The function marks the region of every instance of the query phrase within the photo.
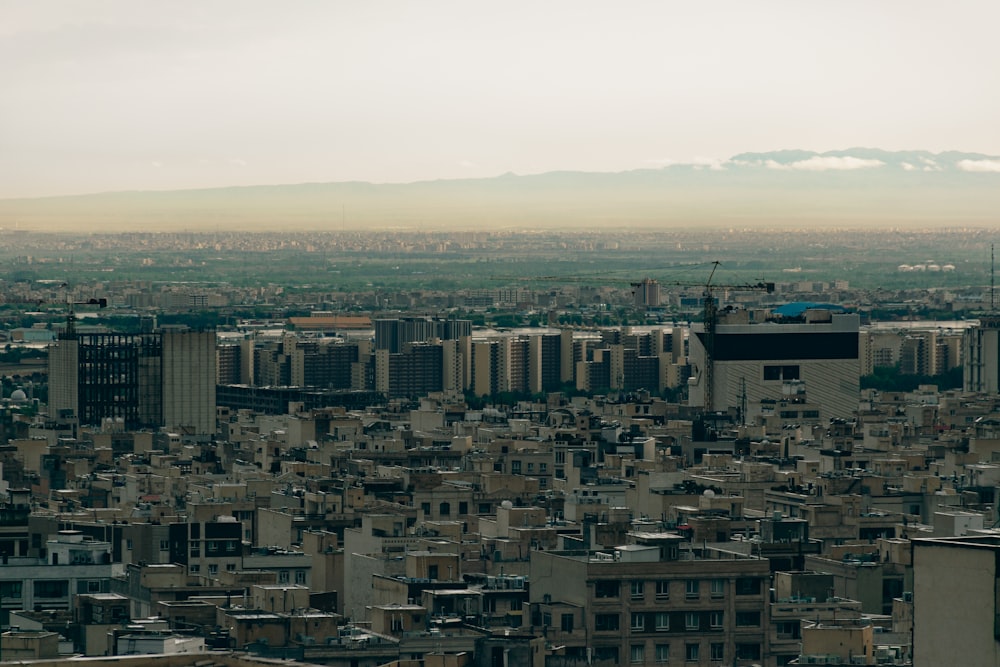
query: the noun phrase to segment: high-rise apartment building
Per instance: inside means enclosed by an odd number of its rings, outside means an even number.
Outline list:
[[[968,392],[993,393],[1000,391],[1000,316],[985,316],[980,319],[979,325],[966,330],[963,348],[965,352],[963,371],[963,389]]]
[[[471,335],[472,324],[470,320],[461,320],[430,318],[413,317],[409,318],[379,319],[374,321],[375,333],[375,350],[387,349],[392,353],[400,353],[407,342],[425,342],[433,339],[452,340]]]
[[[119,421],[128,429],[173,426],[193,435],[211,435],[215,430],[216,345],[214,332],[198,332],[180,329],[140,334],[78,334],[72,331],[62,336],[50,349],[49,361],[50,383],[50,414],[57,419],[77,422],[81,425],[100,426],[107,420]]]
[[[216,333],[211,331],[168,330],[162,332],[162,388],[163,424],[189,435],[210,435],[215,433],[216,421]]]

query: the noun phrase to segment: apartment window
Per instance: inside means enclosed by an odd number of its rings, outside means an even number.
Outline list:
[[[54,599],[65,598],[69,596],[69,580],[35,580],[33,583],[33,590],[35,599]]]
[[[236,546],[237,546],[235,541],[228,541],[226,544],[226,551],[231,553],[236,551]]]
[[[466,501],[459,502],[458,510],[459,514],[464,515],[468,514],[468,502]]]
[[[640,613],[631,613],[631,630],[635,632],[643,632],[645,629],[645,618],[644,614]]]
[[[656,592],[655,594],[657,599],[668,599],[670,590],[670,582],[666,580],[660,580],[656,582]]]
[[[619,661],[619,651],[617,646],[603,646],[594,648],[594,655],[597,660],[611,662],[617,664]]]
[[[761,579],[757,578],[738,578],[735,583],[735,591],[737,595],[759,595],[761,587]]]
[[[200,564],[193,564],[189,565],[189,572],[193,574],[195,573],[199,573],[200,571]]]
[[[768,365],[763,367],[763,380],[769,381],[796,380],[800,378],[800,367],[797,365],[786,365],[782,366],[772,365]]]
[[[700,650],[700,645],[696,643],[689,643],[685,645],[685,661],[697,662],[699,660]]]
[[[712,579],[711,582],[711,588],[710,593],[713,598],[718,598],[724,596],[725,586],[725,579]]]
[[[779,638],[786,639],[800,639],[800,621],[783,621],[776,623],[776,631]]]
[[[511,474],[520,474],[522,469],[522,464],[520,460],[516,460],[511,462]]]
[[[421,511],[425,516],[429,516],[431,512],[431,505],[429,502],[421,503]]]
[[[738,660],[759,660],[761,655],[760,645],[755,643],[736,643],[736,656]]]
[[[200,548],[198,543],[191,545],[190,552],[190,556],[193,558],[200,558]]]
[[[632,663],[645,663],[645,646],[641,644],[637,644],[630,647],[630,659]]]
[[[612,631],[618,631],[620,622],[618,614],[595,614],[595,631],[603,632]]]
[[[710,646],[710,661],[720,662],[724,660],[725,647],[725,643],[712,643]]]
[[[449,517],[451,512],[450,507],[450,503],[446,502],[442,502],[439,506],[439,515],[442,517]]]
[[[735,623],[737,627],[760,627],[760,613],[757,611],[737,611],[735,618]]]
[[[685,587],[686,597],[690,599],[698,598],[700,594],[700,580],[687,580],[685,583]]]
[[[126,549],[129,550],[133,550],[133,539],[129,537],[126,541]]]
[[[168,551],[169,549],[169,541],[167,540],[160,540],[159,543],[159,550],[162,551]]]
[[[687,612],[685,615],[685,630],[698,630],[700,627],[700,614],[693,612]]]
[[[655,626],[657,631],[669,631],[670,627],[670,617],[668,612],[657,612],[655,616]]]
[[[644,596],[644,582],[640,580],[630,582],[630,595],[632,599],[642,599]]]
[[[306,581],[306,571],[302,570],[297,570],[295,573],[295,583],[301,585],[305,585]]]
[[[721,629],[724,625],[724,611],[711,611],[710,614],[710,627],[713,629]]]
[[[619,597],[620,591],[620,582],[612,580],[603,580],[595,582],[595,598],[615,598]]]
[[[562,632],[568,633],[572,633],[574,628],[574,618],[573,614],[569,613],[565,613],[561,615],[561,628]]]
[[[210,576],[213,576],[218,574],[218,565],[216,564],[209,564],[208,567],[208,572]]]
[[[541,462],[543,463],[539,463],[539,472],[542,473],[546,473],[547,471],[547,463]]]
[[[552,625],[552,617],[551,612],[545,611],[542,615],[542,626],[548,627]]]
[[[230,563],[226,565],[226,571],[229,572],[235,572],[236,568],[236,566],[234,563]]]
[[[22,597],[22,581],[5,581],[0,583],[0,600],[6,601],[9,600],[20,600]]]
[[[527,472],[530,473],[534,472],[534,463],[532,462],[528,462],[527,465]]]
[[[278,574],[278,583],[289,583],[290,579],[290,574],[288,570],[280,570]]]

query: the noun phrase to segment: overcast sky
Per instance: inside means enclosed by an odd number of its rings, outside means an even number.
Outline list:
[[[739,152],[796,148],[820,151],[862,146],[896,149],[958,150],[1000,154],[1000,50],[997,46],[1000,4],[994,0],[881,0],[806,2],[799,0],[651,2],[378,0],[280,2],[248,0],[0,0],[0,198],[101,191],[352,180],[395,182],[559,170],[613,171],[729,157]]]

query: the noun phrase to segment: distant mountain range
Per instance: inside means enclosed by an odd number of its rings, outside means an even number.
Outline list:
[[[0,227],[49,231],[298,230],[423,229],[623,227],[668,228],[704,226],[814,227],[897,226],[992,226],[1000,222],[1000,157],[974,153],[851,149],[821,153],[798,150],[740,154],[724,161],[667,164],[651,168],[612,173],[562,171],[531,175],[506,174],[492,178],[425,181],[401,184],[339,182],[162,191],[138,191],[27,199],[0,199]]]

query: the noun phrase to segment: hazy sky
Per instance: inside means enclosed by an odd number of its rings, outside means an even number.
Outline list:
[[[798,148],[820,151],[860,146],[894,149],[961,150],[1000,154],[1000,50],[997,46],[1000,4],[994,0],[934,0],[647,2],[378,0],[277,2],[248,0],[0,0],[0,198],[100,191],[350,180],[393,182],[558,170],[612,171],[726,157],[740,152]]]

